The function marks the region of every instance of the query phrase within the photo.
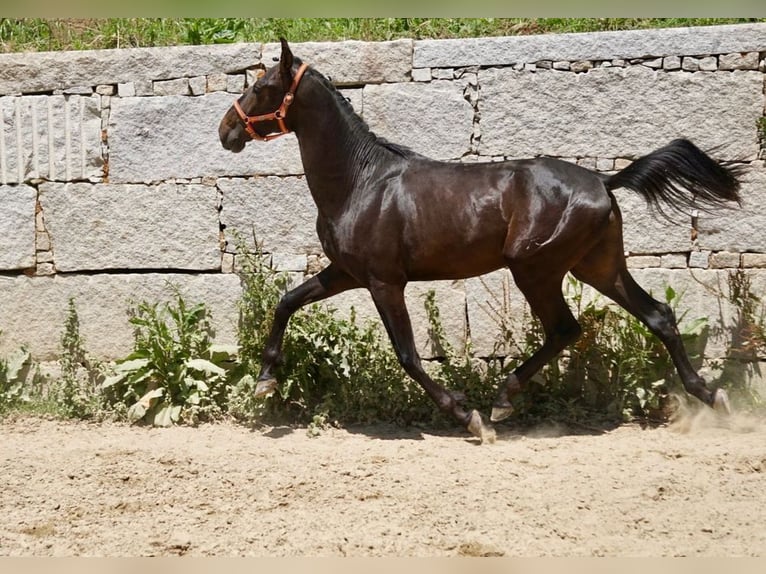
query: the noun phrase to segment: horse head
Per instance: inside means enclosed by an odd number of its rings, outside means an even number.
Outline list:
[[[281,38],[281,55],[279,63],[261,73],[253,85],[245,89],[243,93],[226,112],[219,125],[219,137],[224,148],[235,153],[242,151],[248,141],[252,139],[267,141],[290,132],[290,123],[288,119],[288,112],[303,74],[308,66],[295,60],[286,40]],[[292,69],[297,64],[297,70]]]

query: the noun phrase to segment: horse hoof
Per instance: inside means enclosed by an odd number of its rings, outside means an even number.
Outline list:
[[[712,406],[714,410],[723,414],[731,415],[732,411],[728,395],[724,389],[719,388],[715,390],[714,395]]]
[[[254,393],[254,397],[257,398],[267,397],[274,393],[277,386],[277,382],[275,378],[271,377],[263,380],[258,380],[256,386]]]
[[[467,426],[467,430],[472,434],[480,439],[481,443],[486,442],[490,444],[496,442],[496,432],[492,427],[484,423],[480,414],[477,410],[472,410],[470,414]]]
[[[503,420],[511,415],[514,411],[513,405],[506,407],[493,407],[491,414],[490,420],[493,422],[497,422]]]

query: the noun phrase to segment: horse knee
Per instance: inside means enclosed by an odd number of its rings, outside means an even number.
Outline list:
[[[546,335],[546,341],[555,346],[562,349],[567,346],[575,342],[582,334],[582,328],[578,322],[573,318],[569,321],[560,323],[556,328]]]

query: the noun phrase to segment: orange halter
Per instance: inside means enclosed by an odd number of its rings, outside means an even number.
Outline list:
[[[234,101],[234,107],[238,115],[243,123],[248,134],[254,139],[261,141],[269,141],[286,134],[290,132],[285,125],[284,121],[287,116],[287,112],[294,99],[296,90],[305,71],[308,67],[307,63],[302,63],[294,77],[293,81],[290,88],[285,94],[281,106],[274,112],[257,116],[248,116],[242,109],[238,101]],[[276,120],[281,131],[269,134],[265,136],[260,136],[253,127],[255,123]]]

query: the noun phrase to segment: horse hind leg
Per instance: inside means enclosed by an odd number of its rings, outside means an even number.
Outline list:
[[[562,281],[567,272],[599,241],[608,225],[610,210],[610,202],[603,188],[603,194],[594,193],[589,196],[590,202],[570,203],[557,217],[554,209],[548,209],[548,220],[532,228],[527,221],[516,226],[514,220],[509,227],[504,253],[516,284],[525,297],[532,311],[542,323],[545,337],[542,347],[513,371],[499,388],[493,406],[491,420],[498,421],[507,417],[514,411],[510,400],[512,396],[521,392],[532,376],[580,336],[581,328],[565,300],[562,291]],[[530,240],[540,231],[540,227],[552,226],[555,221],[555,231],[546,241],[539,243]]]
[[[701,376],[694,370],[686,351],[677,324],[675,316],[670,306],[654,299],[638,284],[629,272],[625,263],[621,234],[618,229],[612,231],[607,238],[591,250],[587,256],[571,270],[575,277],[589,284],[624,308],[648,327],[653,334],[659,338],[669,353],[686,392],[696,397],[704,403],[719,411],[730,413],[731,409],[727,394],[722,388],[711,390]]]
[[[511,415],[514,409],[509,399],[521,392],[534,374],[580,336],[581,328],[564,299],[561,288],[563,274],[550,276],[536,276],[531,268],[515,265],[511,269],[517,285],[526,298],[532,311],[539,319],[544,329],[545,341],[541,348],[514,370],[500,386],[492,408],[491,421],[500,421]]]

